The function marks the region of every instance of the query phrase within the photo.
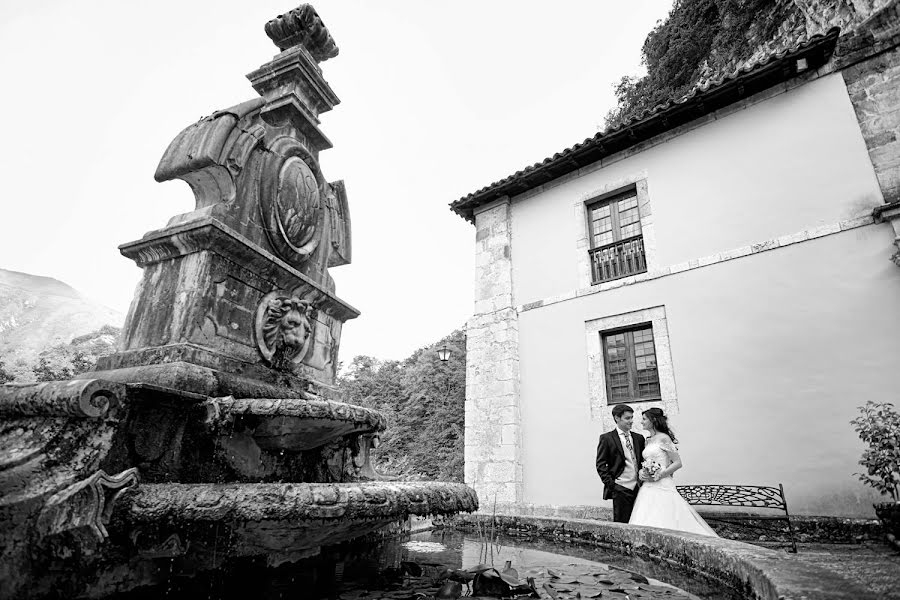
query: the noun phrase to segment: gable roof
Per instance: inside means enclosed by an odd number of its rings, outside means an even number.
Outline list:
[[[791,48],[772,53],[757,61],[739,67],[732,72],[696,85],[688,94],[667,101],[619,123],[549,157],[450,203],[450,209],[469,221],[474,221],[474,210],[504,196],[516,195],[589,165],[648,139],[790,79],[802,72],[813,70],[828,62],[835,48],[840,30],[836,27],[823,34],[815,35],[799,42]]]

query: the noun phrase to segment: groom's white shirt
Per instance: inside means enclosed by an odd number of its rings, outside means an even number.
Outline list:
[[[637,486],[637,471],[634,457],[628,449],[628,441],[632,442],[632,448],[634,447],[633,440],[630,439],[630,433],[622,431],[617,425],[616,430],[620,439],[625,457],[625,467],[621,475],[615,481],[615,483],[632,490]]]

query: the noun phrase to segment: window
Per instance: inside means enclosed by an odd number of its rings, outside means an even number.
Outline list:
[[[592,278],[594,284],[647,271],[638,201],[637,190],[633,190],[588,206],[591,247],[590,251]]]
[[[627,312],[602,316],[585,321],[585,344],[587,363],[588,389],[591,419],[600,423],[606,431],[615,426],[610,413],[610,406],[622,402],[640,402],[642,410],[652,407],[662,408],[667,414],[674,415],[680,412],[665,306],[653,306]],[[614,398],[612,387],[618,388]],[[588,215],[581,204],[582,214]],[[612,375],[618,375],[612,382]]]
[[[647,323],[633,329],[601,333],[606,377],[608,404],[613,404],[632,401],[659,400],[661,396],[652,324]]]

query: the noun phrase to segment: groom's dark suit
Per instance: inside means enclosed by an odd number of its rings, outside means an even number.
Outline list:
[[[617,427],[611,431],[605,433],[600,436],[596,456],[596,469],[604,485],[603,499],[613,499],[614,522],[625,522],[629,520],[631,511],[640,481],[633,491],[614,483],[621,476],[626,466],[625,449],[623,445]],[[635,455],[635,477],[640,470],[645,441],[642,436],[629,431]]]

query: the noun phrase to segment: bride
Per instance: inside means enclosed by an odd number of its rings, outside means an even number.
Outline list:
[[[643,412],[642,427],[650,433],[642,455],[643,459],[640,478],[643,483],[638,492],[629,524],[657,527],[719,537],[689,504],[678,493],[672,474],[683,466],[675,445],[677,441],[668,426],[666,417],[660,408],[651,408]]]

